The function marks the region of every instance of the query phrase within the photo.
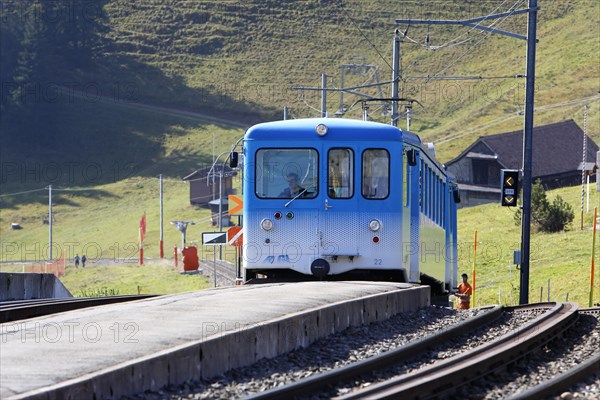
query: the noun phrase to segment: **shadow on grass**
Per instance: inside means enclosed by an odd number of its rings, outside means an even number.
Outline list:
[[[64,187],[88,187],[117,182],[133,176],[154,177],[160,173],[175,176],[183,177],[212,159],[211,149],[201,148],[195,143],[190,143],[190,151],[172,154],[165,160],[165,141],[167,135],[174,136],[186,134],[189,130],[212,126],[225,130],[235,129],[271,118],[274,114],[255,103],[237,99],[217,92],[218,84],[199,89],[189,87],[182,76],[168,76],[159,68],[140,62],[123,44],[116,43],[105,34],[109,29],[106,15],[99,15],[98,19],[104,27],[98,30],[98,43],[102,43],[94,59],[84,68],[72,71],[57,71],[53,81],[31,82],[43,88],[52,88],[52,97],[40,96],[34,107],[17,107],[3,104],[3,117],[0,124],[3,133],[0,142],[2,194],[25,191],[46,186],[50,184]],[[46,194],[42,192],[16,199],[0,198],[0,208],[23,202],[44,203]],[[56,200],[69,203],[68,198],[61,196]],[[109,195],[100,191],[95,195],[101,197]],[[218,51],[219,41],[211,44],[218,47],[213,51]],[[198,114],[209,116],[204,121]],[[35,110],[36,116],[27,117]]]

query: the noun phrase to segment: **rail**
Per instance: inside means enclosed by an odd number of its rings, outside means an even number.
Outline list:
[[[408,344],[400,348],[339,368],[335,369],[300,380],[289,385],[279,387],[247,397],[247,399],[258,400],[274,399],[304,395],[314,393],[318,389],[359,375],[388,367],[408,359],[417,354],[428,350],[441,342],[447,341],[485,325],[500,317],[504,308],[496,306],[483,313],[445,330]]]
[[[338,398],[343,400],[363,398],[367,397],[371,399],[398,398],[408,399],[413,398],[423,399],[443,396],[454,391],[457,386],[466,385],[470,382],[488,374],[512,362],[551,340],[577,319],[577,303],[558,303],[550,310],[524,326],[520,329],[470,351],[432,365],[415,372],[397,377],[387,381],[372,385],[363,390],[354,392]]]
[[[600,352],[575,367],[547,381],[533,387],[508,399],[512,400],[526,400],[543,398],[554,395],[575,385],[600,370]],[[591,308],[587,309],[580,309],[578,314],[592,314],[600,318],[600,308]]]
[[[354,392],[342,397],[343,399],[368,398],[384,398],[388,396],[399,398],[426,398],[429,394],[436,395],[455,384],[456,374],[465,372],[465,363],[472,363],[468,370],[475,380],[486,368],[495,369],[497,361],[488,361],[485,367],[485,355],[489,353],[498,354],[513,348],[517,351],[523,351],[523,346],[532,345],[533,338],[540,334],[549,340],[544,333],[553,327],[557,328],[563,325],[554,325],[562,321],[567,322],[575,315],[576,305],[569,303],[565,304],[546,303],[512,307],[495,306],[484,313],[446,330],[416,341],[397,349],[336,369],[312,376],[287,385],[271,389],[248,397],[253,400],[272,399],[307,395],[316,393],[320,389],[366,373],[384,369],[407,360],[414,356],[430,349],[442,342],[447,342],[461,335],[483,326],[499,318],[504,311],[543,309],[548,311],[519,330],[472,351],[467,355],[460,355],[410,374],[410,376],[403,376],[393,381],[401,384],[404,392],[396,393],[395,385],[388,381],[369,386],[366,390]],[[503,362],[510,362],[515,358],[512,352]],[[420,383],[413,388],[406,390],[416,382]],[[428,374],[435,374],[435,378],[429,379]],[[453,377],[445,378],[447,373],[452,373]],[[474,362],[470,358],[483,358]],[[380,390],[385,394],[380,396]]]

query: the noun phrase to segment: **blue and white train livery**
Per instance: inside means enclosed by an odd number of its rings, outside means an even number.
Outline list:
[[[456,185],[448,177],[443,167],[416,135],[390,125],[356,120],[323,118],[291,120],[258,124],[248,130],[244,138],[244,215],[243,232],[245,247],[243,266],[246,281],[260,278],[287,279],[385,279],[434,284],[442,293],[457,283],[457,262]]]

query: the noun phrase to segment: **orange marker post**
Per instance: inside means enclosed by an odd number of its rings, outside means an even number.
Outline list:
[[[595,247],[596,241],[597,219],[597,206],[594,210],[593,229],[592,253],[591,262],[591,279],[590,284],[589,307],[593,307],[593,296],[594,286],[595,264]]]
[[[476,283],[476,265],[477,243],[477,229],[474,234],[474,252],[473,257],[472,278],[472,293],[473,291],[471,298],[471,307],[475,307],[475,303]]]
[[[178,267],[178,259],[177,250],[177,246],[175,246],[174,249],[174,259],[175,269],[179,268]]]

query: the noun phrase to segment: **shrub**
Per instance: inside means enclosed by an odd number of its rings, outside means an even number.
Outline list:
[[[540,180],[538,180],[532,185],[531,200],[531,220],[535,228],[540,231],[549,232],[556,232],[564,230],[568,224],[572,222],[574,218],[574,212],[571,206],[563,200],[562,196],[557,196],[552,203],[548,201],[545,190]],[[514,218],[517,225],[521,224],[521,209],[519,208],[515,213]]]

